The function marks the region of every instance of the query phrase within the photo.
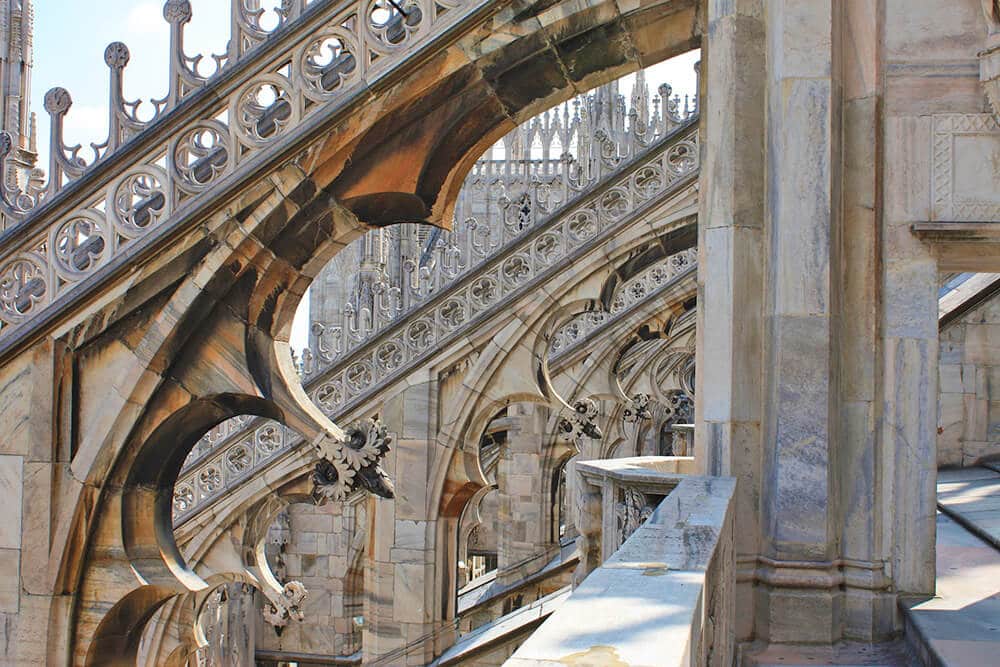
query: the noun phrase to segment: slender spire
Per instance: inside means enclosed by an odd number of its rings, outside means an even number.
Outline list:
[[[33,22],[33,9],[30,0],[0,0],[0,78],[3,98],[0,107],[0,129],[10,133],[14,146],[4,175],[8,183],[16,183],[23,187],[26,183],[37,158],[30,107],[30,77],[32,62]]]

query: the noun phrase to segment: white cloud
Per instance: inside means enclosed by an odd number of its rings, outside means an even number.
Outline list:
[[[144,2],[133,7],[129,12],[126,18],[126,26],[129,34],[144,34],[159,33],[165,31],[168,25],[162,15],[162,6],[153,2]]]

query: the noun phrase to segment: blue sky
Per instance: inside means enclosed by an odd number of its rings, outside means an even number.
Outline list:
[[[35,0],[34,68],[32,74],[32,109],[37,114],[40,166],[47,169],[49,124],[42,102],[46,91],[55,86],[66,87],[74,100],[65,122],[65,140],[68,145],[79,143],[85,147],[81,154],[90,161],[89,143],[101,143],[107,136],[108,97],[108,69],[103,60],[104,48],[112,41],[122,41],[130,48],[131,58],[124,74],[125,95],[128,100],[161,98],[167,93],[169,26],[162,16],[163,2],[154,0],[104,0],[98,4],[76,0]],[[191,0],[193,16],[185,31],[185,51],[190,57],[202,52],[211,66],[210,53],[224,53],[229,35],[229,0]],[[692,93],[694,86],[693,66],[698,54],[690,53],[660,64],[649,73],[648,82],[654,90],[661,82],[670,82],[678,93]],[[300,348],[305,345],[307,321],[306,307],[296,317],[292,347]],[[261,5],[269,12],[280,0],[262,0]],[[267,25],[275,16],[266,13],[262,20]],[[626,84],[623,91],[628,94],[631,86]]]
[[[131,59],[125,71],[125,91],[127,99],[163,97],[167,89],[167,61],[170,28],[162,16],[163,2],[147,0],[106,0],[97,4],[75,0],[35,0],[35,25],[34,66],[32,76],[32,108],[38,116],[40,149],[47,150],[48,119],[42,104],[45,92],[56,85],[69,89],[74,103],[66,119],[67,143],[103,142],[107,129],[108,70],[103,60],[104,49],[111,41],[122,41],[130,47]],[[225,51],[229,31],[229,0],[192,0],[193,18],[186,31],[185,40],[189,54]]]

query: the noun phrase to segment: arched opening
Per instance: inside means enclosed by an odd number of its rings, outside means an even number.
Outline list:
[[[567,469],[569,458],[557,467],[553,474],[551,498],[550,503],[550,521],[552,528],[550,538],[554,543],[561,543],[565,539],[572,536],[572,529],[569,514],[569,495],[567,485]]]

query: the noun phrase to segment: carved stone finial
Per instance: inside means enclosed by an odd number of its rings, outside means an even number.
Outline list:
[[[164,4],[163,13],[164,19],[172,24],[179,23],[183,24],[189,22],[192,16],[191,6],[189,0],[169,0]]]
[[[46,111],[53,115],[59,115],[64,114],[68,111],[72,104],[72,99],[70,93],[64,88],[60,87],[56,87],[51,89],[45,94],[43,104]]]
[[[130,52],[126,44],[120,41],[116,41],[109,44],[106,48],[104,54],[105,63],[112,69],[122,69],[127,65],[130,59]]]

